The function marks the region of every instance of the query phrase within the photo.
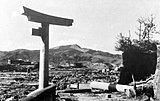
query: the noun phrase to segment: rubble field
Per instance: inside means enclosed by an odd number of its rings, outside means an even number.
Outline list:
[[[103,74],[101,70],[99,70],[88,68],[80,68],[66,69],[62,68],[64,69],[54,69],[50,70],[49,78],[50,84],[55,83],[56,83],[56,91],[62,90],[71,89],[70,86],[71,84],[75,84],[79,83],[80,84],[84,84],[83,86],[85,89],[84,85],[87,85],[86,89],[92,80],[93,81],[97,81],[111,83],[116,83],[120,73],[117,71],[111,70],[113,71],[103,72]],[[26,95],[33,91],[37,89],[38,85],[38,72],[32,72],[28,73],[24,72],[0,72],[0,87],[1,85],[0,92],[0,101],[4,101],[9,98],[13,97],[14,100],[12,101],[19,101],[23,98],[27,96]],[[64,94],[58,95],[57,100],[58,101],[65,101],[63,100],[70,101],[129,101],[127,100],[134,101],[140,101],[139,99],[143,98],[144,100],[144,96],[137,98],[130,98],[124,93],[115,92],[113,93],[89,93],[85,92],[87,93],[80,93],[72,94],[74,93]],[[146,98],[147,100],[147,96],[145,96]]]

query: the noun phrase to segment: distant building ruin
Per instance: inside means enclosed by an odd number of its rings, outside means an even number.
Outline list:
[[[28,61],[30,60],[25,60],[21,59],[11,60],[9,58],[8,63],[9,65],[13,65],[11,64],[16,65],[33,65],[35,63]]]

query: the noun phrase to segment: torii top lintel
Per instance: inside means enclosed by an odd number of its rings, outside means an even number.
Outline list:
[[[29,21],[41,23],[46,23],[55,25],[68,26],[72,26],[73,20],[74,19],[70,19],[58,17],[45,14],[38,12],[23,6],[24,10],[24,13],[21,15],[26,15]]]

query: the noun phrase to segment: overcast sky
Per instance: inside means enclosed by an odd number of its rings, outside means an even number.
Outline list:
[[[160,26],[160,0],[0,0],[0,51],[9,51],[17,49],[28,49],[32,50],[36,49],[40,49],[40,41],[41,41],[40,37],[34,36],[31,35],[31,29],[40,27],[40,24],[32,22],[29,22],[25,16],[20,14],[24,12],[23,11],[22,7],[25,6],[34,10],[50,15],[74,19],[73,26],[69,27],[50,25],[50,48],[52,48],[60,45],[77,44],[84,48],[88,48],[105,51],[106,52],[116,53],[115,46],[117,41],[116,37],[120,32],[127,34],[130,29],[132,35],[133,37],[135,31],[138,26],[137,19],[141,17],[149,17],[152,13],[156,18],[156,24]]]

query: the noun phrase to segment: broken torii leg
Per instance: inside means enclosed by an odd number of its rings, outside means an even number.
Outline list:
[[[94,81],[90,83],[90,88],[92,89],[96,89],[107,90],[113,92],[121,92],[132,91],[132,96],[135,96],[136,95],[134,89],[134,88],[135,87],[126,85],[114,84],[109,83],[99,82]]]

